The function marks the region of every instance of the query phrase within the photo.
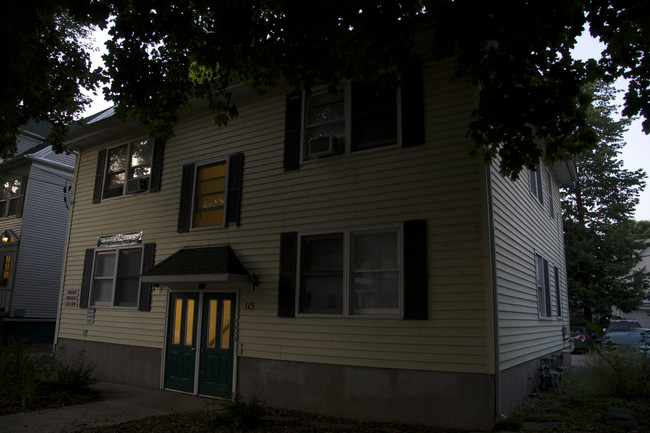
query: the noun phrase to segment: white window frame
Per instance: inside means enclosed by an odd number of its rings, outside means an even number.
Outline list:
[[[149,192],[151,185],[151,172],[153,169],[153,163],[154,143],[153,139],[145,137],[141,137],[106,149],[106,160],[104,166],[102,181],[102,190],[101,192],[102,200],[108,200],[112,199],[140,193]],[[110,196],[106,196],[106,189],[109,175],[110,151],[126,146],[126,157],[124,175],[124,182],[122,186],[122,192],[120,195]],[[139,143],[144,141],[150,142],[151,150],[149,168],[149,175],[145,176],[130,176],[130,172],[132,167],[131,162],[133,149],[132,147],[135,143]],[[129,182],[136,179],[146,182],[146,188],[137,188],[137,190],[129,192],[127,186]]]
[[[551,291],[550,284],[550,264],[547,258],[537,252],[535,254],[535,283],[538,306],[538,314],[539,318],[544,320],[552,318]]]
[[[193,230],[202,230],[218,228],[222,228],[226,226],[226,217],[228,198],[228,183],[230,171],[230,167],[229,158],[222,158],[195,164],[193,177],[191,202],[190,229]],[[197,181],[200,169],[205,167],[224,163],[226,168],[225,172],[223,214],[221,224],[198,227],[194,227],[194,218],[196,210],[196,205]]]
[[[94,251],[93,260],[93,265],[91,281],[91,287],[89,295],[89,304],[96,307],[103,308],[137,309],[139,305],[140,292],[141,288],[141,283],[139,279],[136,297],[136,304],[127,306],[115,304],[116,291],[116,287],[118,279],[117,276],[119,265],[119,252],[125,250],[133,250],[140,249],[141,253],[140,259],[139,276],[142,274],[143,261],[144,257],[144,247],[141,245],[136,246],[131,245],[123,247],[109,248],[105,249],[99,248]],[[99,255],[107,255],[111,254],[116,258],[112,276],[98,277],[95,275]],[[95,280],[112,280],[111,295],[111,302],[101,301],[98,302],[94,300],[96,287]]]
[[[344,86],[343,98],[344,110],[344,137],[345,145],[342,151],[336,153],[331,156],[358,154],[401,146],[402,141],[401,96],[401,88],[396,88],[396,110],[397,122],[396,139],[395,143],[361,150],[352,150],[351,136],[352,100],[352,82],[347,80],[339,86]],[[319,86],[310,95],[303,91],[301,114],[300,151],[300,159],[301,163],[309,163],[320,160],[320,158],[310,158],[306,150],[307,146],[305,142],[307,130],[307,116],[308,100],[312,95],[315,96],[328,92],[328,86]]]
[[[11,216],[16,216],[18,212],[10,213],[8,212],[11,207],[11,203],[15,201],[18,203],[20,202],[20,198],[24,195],[24,186],[22,183],[22,177],[14,177],[8,179],[3,182],[0,191],[0,203],[5,203],[4,213],[0,214],[0,218],[5,218]],[[17,192],[11,192],[12,186],[11,184],[17,185]]]
[[[403,225],[383,225],[375,227],[357,227],[339,230],[322,231],[299,233],[298,239],[296,283],[296,296],[295,315],[303,317],[340,317],[373,318],[402,318],[404,314],[403,255]],[[353,279],[352,235],[358,233],[396,233],[397,251],[397,268],[374,270],[376,272],[397,272],[398,296],[398,307],[394,309],[354,309],[352,277]],[[300,285],[302,273],[301,261],[302,257],[302,246],[303,238],[322,235],[334,235],[343,234],[343,245],[342,306],[340,314],[320,313],[306,313],[300,311],[301,302],[301,289]]]

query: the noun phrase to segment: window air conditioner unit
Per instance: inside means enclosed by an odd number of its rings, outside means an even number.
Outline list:
[[[135,193],[147,191],[149,186],[149,178],[135,178],[127,181],[126,190],[127,194],[131,193]]]
[[[324,136],[310,139],[308,145],[308,153],[310,158],[318,158],[335,154],[337,151],[336,147],[337,141],[336,137],[331,135],[329,136]]]

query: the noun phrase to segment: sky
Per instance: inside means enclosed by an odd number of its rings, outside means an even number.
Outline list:
[[[650,176],[650,136],[642,132],[641,119],[633,121],[624,137],[626,144],[621,155],[625,168],[629,170],[643,169]],[[578,44],[572,53],[574,57],[585,60],[589,58],[599,58],[604,46],[585,32],[578,40]],[[647,185],[641,196],[634,217],[637,221],[642,220],[650,220],[650,178],[646,178]],[[97,95],[91,95],[93,102],[84,115],[94,114],[113,105],[103,99],[101,92]],[[97,46],[102,47],[107,37],[107,29],[103,32],[99,31],[94,34]],[[102,52],[98,51],[91,56],[94,67],[103,65],[101,58]],[[616,84],[616,88],[625,89],[627,84],[620,79]],[[623,94],[621,93],[618,104],[623,105]]]

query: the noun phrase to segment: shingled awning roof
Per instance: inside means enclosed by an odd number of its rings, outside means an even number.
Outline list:
[[[143,274],[141,278],[141,282],[158,283],[170,283],[193,282],[203,283],[214,282],[244,282],[249,280],[248,273],[235,254],[229,246],[212,246],[208,247],[193,247],[181,249]]]

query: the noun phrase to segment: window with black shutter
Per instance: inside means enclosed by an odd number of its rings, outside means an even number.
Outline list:
[[[303,162],[395,145],[414,146],[424,143],[424,109],[422,69],[420,64],[414,64],[403,73],[401,86],[397,88],[390,85],[381,86],[347,81],[334,89],[324,87],[309,93],[293,93],[287,96],[285,111],[285,131],[284,170],[295,170]]]
[[[98,154],[93,197],[93,202],[97,203],[105,199],[147,192],[159,192],[162,178],[162,168],[164,148],[164,141],[145,138],[131,141],[116,147],[100,150]]]
[[[182,171],[178,224],[177,232],[186,232],[192,229],[221,227],[225,227],[232,223],[236,225],[240,224],[241,203],[243,182],[243,172],[244,154],[235,154],[225,159],[203,164],[190,164],[183,166]]]
[[[362,316],[413,319],[425,320],[427,316],[427,293],[426,222],[419,220],[393,226],[303,234],[294,232],[283,233],[281,237],[280,254],[280,272],[278,298],[278,317],[291,317],[295,315],[342,316]]]
[[[113,248],[86,249],[85,255],[80,298],[80,307],[85,308],[90,306],[105,307],[136,308],[143,311],[149,311],[151,303],[151,284],[139,282],[141,274],[153,266],[155,244],[146,244],[142,246],[134,246],[130,245]]]

